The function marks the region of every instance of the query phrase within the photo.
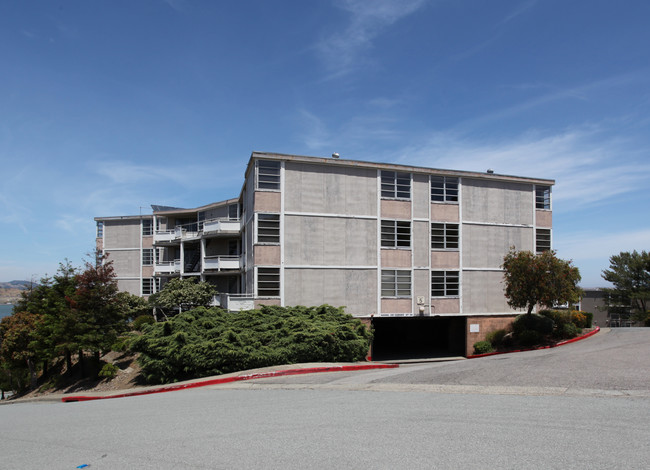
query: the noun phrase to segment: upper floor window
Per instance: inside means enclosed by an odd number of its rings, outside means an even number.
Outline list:
[[[381,198],[393,198],[410,199],[411,195],[411,177],[409,173],[402,173],[390,171],[381,171]]]
[[[153,235],[153,221],[150,219],[143,219],[142,222],[142,235],[145,236],[149,236]]]
[[[257,243],[280,243],[280,218],[279,214],[273,214],[257,213]]]
[[[154,250],[151,248],[144,248],[142,252],[142,265],[144,266],[148,266],[153,265],[154,259]]]
[[[259,297],[280,297],[280,269],[272,267],[257,267],[257,293]]]
[[[540,253],[545,251],[549,251],[551,248],[551,229],[536,229],[536,252]]]
[[[550,210],[551,206],[551,186],[535,186],[535,193],[536,209],[543,209]]]
[[[381,270],[381,293],[382,297],[411,297],[411,271],[407,270]]]
[[[239,218],[239,205],[237,204],[230,204],[228,207],[228,216],[230,220],[238,220]]]
[[[459,249],[459,224],[439,223],[431,223],[431,249]]]
[[[275,161],[257,160],[257,189],[265,189],[280,190],[280,172],[281,162]]]
[[[142,295],[150,295],[154,293],[154,279],[152,278],[145,278],[143,279],[142,280]]]
[[[96,230],[97,228],[96,237],[99,238],[103,238],[104,226],[104,222],[98,220]]]
[[[454,177],[435,176],[431,176],[431,202],[458,202],[459,188],[458,178]]]
[[[431,271],[431,296],[435,297],[459,296],[459,271]]]
[[[386,248],[407,248],[411,246],[411,222],[409,221],[381,220],[381,247]]]

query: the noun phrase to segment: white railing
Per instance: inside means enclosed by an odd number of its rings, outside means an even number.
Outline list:
[[[154,242],[170,242],[175,240],[176,239],[176,235],[175,230],[166,230],[164,231],[156,231],[154,234]]]
[[[168,274],[179,273],[181,270],[181,266],[180,259],[176,259],[176,260],[164,262],[157,262],[154,267],[154,272],[157,274]]]
[[[203,270],[239,270],[241,267],[241,256],[235,255],[223,255],[221,256],[206,256],[203,261]]]
[[[239,232],[241,227],[241,223],[239,219],[212,219],[203,222],[203,233],[226,232]]]
[[[220,295],[220,303],[221,307],[229,311],[251,310],[255,308],[254,301],[254,297],[249,294],[229,294],[225,293]]]

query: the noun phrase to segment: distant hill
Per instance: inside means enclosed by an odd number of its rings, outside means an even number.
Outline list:
[[[34,284],[30,281],[25,281],[16,280],[8,282],[0,282],[0,304],[13,303],[20,299],[22,290],[24,291],[28,289]]]

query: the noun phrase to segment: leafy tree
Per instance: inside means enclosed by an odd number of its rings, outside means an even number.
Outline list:
[[[607,295],[606,301],[609,308],[631,308],[638,320],[647,321],[649,317],[648,304],[650,297],[650,253],[643,251],[639,252],[635,250],[631,252],[624,252],[610,257],[610,269],[602,271],[602,277],[615,287],[603,289]]]
[[[101,352],[110,350],[120,334],[127,330],[126,314],[122,311],[118,295],[118,289],[112,262],[104,262],[99,256],[96,265],[87,261],[84,271],[76,276],[77,287],[70,301],[71,306],[77,317],[77,324],[75,330],[75,338],[80,354],[80,361],[83,361],[83,350],[93,352],[97,363]]]
[[[167,312],[177,311],[178,312],[186,311],[198,307],[209,307],[212,302],[213,298],[217,293],[216,288],[212,285],[203,281],[197,283],[195,278],[174,278],[167,282],[161,292],[150,297],[150,301],[155,308],[160,308]]]
[[[582,291],[577,285],[581,278],[578,268],[573,266],[571,262],[557,258],[555,251],[546,251],[540,254],[535,254],[529,251],[517,251],[512,248],[504,258],[502,267],[504,271],[505,293],[508,304],[514,308],[525,308],[530,315],[537,304],[550,308],[558,304],[578,302]]]
[[[38,351],[34,346],[37,330],[44,317],[40,314],[23,311],[24,312],[15,312],[11,315],[3,318],[0,322],[0,356],[3,362],[7,364],[10,368],[19,369],[23,366],[28,369],[30,381],[30,388],[35,390],[37,382],[37,377],[36,362],[38,358]]]
[[[116,299],[120,310],[125,317],[132,320],[143,315],[148,315],[152,317],[152,310],[147,300],[142,297],[126,292],[119,292]]]

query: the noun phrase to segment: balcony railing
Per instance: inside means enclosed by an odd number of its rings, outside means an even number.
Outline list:
[[[255,308],[254,301],[254,297],[250,294],[231,294],[225,293],[220,295],[219,303],[221,307],[229,311],[251,310]]]
[[[204,257],[203,270],[239,270],[241,267],[241,256],[235,255],[223,255],[221,256],[208,256]]]
[[[169,230],[159,230],[154,233],[154,241],[159,243],[164,242],[169,242],[200,237],[203,234],[209,234],[233,232],[238,233],[241,229],[241,219],[235,219],[221,218],[219,219],[212,219],[201,222],[181,225]]]
[[[155,263],[154,268],[154,272],[157,274],[169,274],[180,273],[181,269],[181,265],[180,258],[172,261],[160,262]]]

